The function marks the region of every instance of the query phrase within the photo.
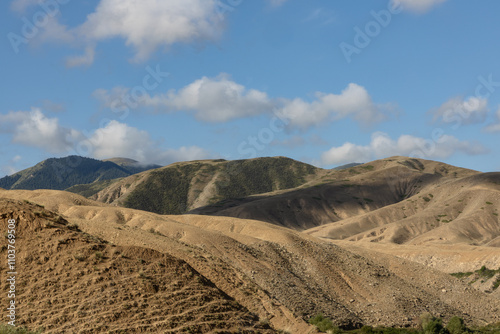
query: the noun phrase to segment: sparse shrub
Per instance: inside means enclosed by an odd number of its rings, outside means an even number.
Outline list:
[[[102,252],[99,251],[95,253],[95,258],[100,261],[101,260],[102,260],[104,256]]]
[[[74,258],[79,261],[84,261],[86,257],[84,257],[86,256],[80,253],[77,254],[76,255],[75,253]]]
[[[424,334],[446,334],[449,332],[443,327],[442,320],[442,319],[434,317],[429,313],[425,313],[420,316],[421,324]]]
[[[361,333],[366,334],[370,334],[374,333],[373,328],[373,327],[365,325],[366,326],[363,326],[360,330]]]
[[[488,205],[493,205],[493,203],[488,201],[485,203]]]
[[[449,321],[446,327],[450,334],[460,334],[464,333],[468,331],[464,323],[463,319],[457,316],[453,316]]]
[[[424,198],[423,196],[423,200],[426,202],[430,202],[431,199],[430,198],[425,196]]]
[[[336,329],[332,322],[329,318],[325,318],[322,314],[319,314],[309,320],[309,322],[317,327],[319,331],[324,332],[326,332],[330,330],[334,330]]]

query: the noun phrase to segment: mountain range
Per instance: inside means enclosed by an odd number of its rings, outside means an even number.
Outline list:
[[[0,228],[7,228],[8,219],[15,219],[19,224],[17,269],[23,273],[23,287],[18,296],[20,324],[33,328],[44,326],[49,333],[80,332],[182,332],[205,333],[235,332],[254,333],[317,333],[309,320],[320,313],[344,330],[370,326],[417,327],[420,316],[427,311],[446,322],[454,316],[461,316],[469,326],[482,326],[500,321],[500,224],[498,220],[500,197],[500,173],[482,173],[429,160],[400,157],[393,157],[336,169],[324,169],[283,157],[231,161],[209,160],[181,162],[136,173],[126,169],[127,164],[138,164],[122,158],[92,163],[130,172],[117,178],[85,177],[85,168],[78,169],[80,178],[95,182],[80,185],[68,183],[74,192],[42,189],[28,190],[0,190]],[[36,166],[47,173],[44,179],[54,179],[52,164],[46,161]],[[33,184],[40,174],[32,173]],[[28,170],[18,173],[26,177]]]
[[[112,180],[124,177],[147,170],[160,167],[159,165],[142,165],[135,160],[122,158],[115,158],[101,161],[94,159],[77,156],[69,156],[64,158],[53,158],[45,160],[32,167],[0,179],[0,187],[6,189],[25,189],[29,190],[40,189],[45,189],[64,190],[76,185],[87,184],[98,182],[103,182],[107,185]]]

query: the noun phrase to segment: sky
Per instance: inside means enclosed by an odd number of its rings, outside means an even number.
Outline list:
[[[325,168],[400,155],[440,161],[485,172],[498,171],[500,167],[500,19],[500,2],[493,0],[475,2],[463,0],[307,0],[12,0],[0,2],[0,177],[17,172],[48,158],[77,155],[95,158],[127,157],[146,163],[168,164],[178,161],[215,158],[244,159],[265,156],[285,156]]]

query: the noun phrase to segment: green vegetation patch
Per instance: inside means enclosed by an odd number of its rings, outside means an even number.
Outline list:
[[[4,324],[0,325],[0,334],[39,334],[44,330],[40,329],[33,331],[29,330],[24,327],[12,326],[7,324]]]
[[[482,266],[480,269],[473,272],[466,272],[452,273],[451,275],[460,279],[463,278],[469,277],[475,274],[477,275],[477,279],[470,283],[473,283],[480,279],[485,281],[490,279],[494,277],[497,273],[500,273],[500,269],[495,270],[491,269],[489,269],[485,266]],[[500,285],[500,280],[498,280],[494,283],[493,288],[494,290],[498,288]]]
[[[331,319],[325,317],[321,314],[318,314],[309,320],[309,323],[316,326],[320,332],[326,332],[328,331],[333,333],[334,332],[339,332],[339,331],[338,327],[334,326],[331,320]]]

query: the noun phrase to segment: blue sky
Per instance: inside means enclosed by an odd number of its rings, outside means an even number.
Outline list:
[[[120,156],[163,165],[177,161],[210,158],[240,159],[261,156],[286,156],[327,168],[350,162],[363,162],[395,155],[412,156],[441,161],[486,172],[500,170],[500,98],[500,22],[496,17],[500,9],[499,1],[431,0],[340,1],[312,0],[86,0],[13,0],[0,3],[0,59],[2,67],[0,110],[0,177],[31,166],[44,159],[75,154],[101,159]]]

